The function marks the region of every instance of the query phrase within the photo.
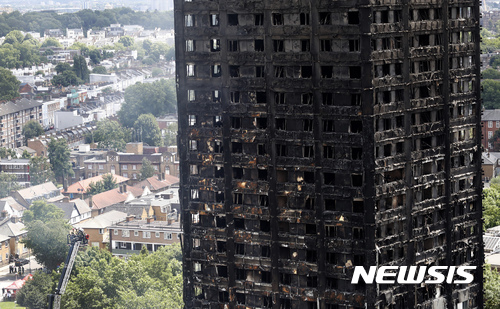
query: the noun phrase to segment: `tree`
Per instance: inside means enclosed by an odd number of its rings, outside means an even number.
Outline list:
[[[16,157],[16,154],[14,150],[10,148],[1,147],[0,150],[0,158],[7,158],[8,156],[12,157]]]
[[[62,308],[115,308],[119,309],[132,308],[160,308],[179,309],[183,308],[182,293],[182,269],[181,265],[182,253],[179,245],[172,245],[159,248],[155,253],[134,255],[127,260],[121,260],[102,250],[91,248],[79,254],[75,262],[75,271],[76,275],[72,277],[67,287],[65,295],[62,299]]]
[[[30,159],[30,167],[29,171],[30,177],[30,181],[33,186],[44,183],[49,182],[55,181],[54,171],[53,173],[52,168],[50,163],[46,157],[39,156],[35,156]]]
[[[135,138],[151,146],[162,146],[162,142],[161,131],[159,127],[158,123],[155,117],[151,114],[142,114],[137,119],[134,124]]]
[[[49,37],[50,38],[45,39],[41,46],[42,48],[51,47],[55,47],[62,48],[62,46],[57,39]]]
[[[482,78],[485,79],[500,79],[500,71],[497,70],[492,68],[488,68],[482,72]]]
[[[166,131],[165,129],[164,144],[166,146],[173,146],[177,145],[177,138],[178,126],[177,122],[176,122],[167,126]]]
[[[86,136],[86,140],[90,143],[98,143],[100,148],[111,148],[116,151],[124,150],[126,144],[129,139],[129,133],[127,129],[122,127],[117,121],[111,120],[102,120],[97,123],[96,128],[92,133]]]
[[[50,204],[43,200],[37,200],[31,204],[29,209],[23,212],[23,221],[26,225],[26,223],[30,223],[36,220],[41,221],[45,223],[55,220],[64,218],[64,211],[56,206],[52,204]]]
[[[0,100],[11,100],[20,96],[19,89],[20,82],[12,73],[9,69],[0,68]]]
[[[485,264],[483,268],[484,288],[484,299],[485,297],[484,306],[485,309],[500,309],[500,274],[495,270],[493,270],[489,264]]]
[[[151,177],[154,176],[155,171],[149,160],[145,157],[142,160],[142,166],[140,172],[140,179],[143,180]]]
[[[65,139],[56,139],[58,140],[52,138],[48,145],[48,157],[51,164],[56,178],[64,181],[68,177],[74,175],[70,161],[70,151],[68,147],[67,143]]]
[[[27,233],[22,242],[30,249],[37,261],[41,263],[50,270],[54,269],[65,260],[68,251],[67,240],[67,234],[71,227],[64,218],[64,212],[57,207],[44,201],[35,201],[23,214],[23,221],[26,227]]]
[[[31,154],[26,150],[24,150],[21,156],[22,159],[29,159],[31,158]]]
[[[55,71],[56,69],[57,74],[60,74],[66,71],[71,71],[72,69],[71,65],[69,63],[63,62],[65,63],[61,62],[55,66]]]
[[[168,80],[162,79],[152,83],[139,83],[128,87],[125,91],[125,102],[118,113],[120,122],[126,127],[132,127],[140,115],[150,113],[158,116],[163,114],[176,112],[176,100],[174,82],[173,80]]]
[[[97,74],[107,74],[107,71],[105,67],[103,66],[96,66],[92,71],[92,73]]]
[[[483,94],[482,93],[484,108],[489,109],[499,109],[500,107],[500,81],[486,79],[488,80],[482,80]]]
[[[163,74],[163,70],[159,68],[153,68],[152,72],[152,76],[155,77],[157,77]]]
[[[33,120],[28,122],[24,125],[22,129],[22,133],[24,136],[24,144],[26,145],[28,140],[34,137],[36,137],[41,135],[45,132],[39,122]]]
[[[92,182],[89,184],[89,188],[86,193],[89,195],[94,195],[111,190],[118,187],[118,186],[114,177],[112,174],[105,174],[102,178],[102,180],[97,182]]]
[[[79,78],[85,82],[89,82],[89,71],[85,58],[82,56],[75,56],[73,59],[74,64],[73,65],[73,70],[78,78]]]
[[[102,56],[100,50],[94,49],[89,51],[89,56],[90,60],[94,65],[99,64],[102,59]]]
[[[50,275],[40,271],[34,273],[32,280],[27,280],[23,286],[16,294],[16,301],[18,305],[31,309],[35,309],[46,308],[48,305],[47,299],[47,295],[53,293],[53,281],[51,275]]]
[[[123,44],[124,47],[129,47],[133,45],[134,43],[134,38],[133,38],[129,36],[122,36],[119,40],[118,42],[122,44]]]
[[[0,198],[3,198],[8,196],[11,192],[12,191],[16,191],[21,189],[21,187],[17,182],[17,176],[14,174],[5,173],[6,172],[0,172]]]
[[[54,76],[51,82],[54,85],[60,85],[66,87],[72,85],[78,85],[83,83],[84,81],[78,77],[77,76],[75,72],[71,70],[67,71],[65,71],[61,74]]]
[[[54,219],[47,222],[43,222],[39,220],[35,220],[27,224],[26,227],[27,232],[25,236],[21,241],[26,247],[30,249],[37,261],[52,271],[65,260],[68,251],[67,240],[67,235],[71,227],[66,223],[64,219]]]
[[[102,180],[105,191],[108,191],[118,187],[118,185],[113,175],[109,173],[110,174],[107,174],[103,175]]]

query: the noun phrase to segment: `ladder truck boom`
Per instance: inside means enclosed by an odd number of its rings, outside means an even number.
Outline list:
[[[73,268],[74,262],[80,246],[88,244],[89,235],[84,233],[83,230],[76,230],[74,229],[67,237],[68,244],[70,245],[69,251],[65,261],[65,264],[60,277],[59,282],[54,294],[48,295],[49,303],[48,309],[59,309],[60,307],[61,297],[64,293],[67,285],[69,281],[70,275]]]

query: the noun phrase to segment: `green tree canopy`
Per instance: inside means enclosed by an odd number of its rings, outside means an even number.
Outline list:
[[[46,223],[39,220],[35,220],[26,225],[27,234],[21,241],[27,248],[31,249],[31,252],[35,257],[37,261],[52,271],[65,260],[68,251],[67,240],[67,235],[71,228],[62,218],[57,220],[52,220]]]
[[[51,181],[55,181],[54,171],[53,173],[52,168],[50,163],[46,157],[40,156],[35,156],[30,159],[30,167],[29,171],[30,177],[30,181],[33,186]]]
[[[153,83],[139,83],[128,87],[125,91],[125,102],[118,113],[120,121],[123,125],[130,128],[134,126],[134,122],[138,119],[140,115],[148,113],[159,116],[168,113],[176,112],[176,100],[174,82],[173,80],[168,80],[162,79]]]
[[[23,220],[25,224],[27,232],[26,236],[21,240],[31,251],[39,263],[41,263],[50,270],[56,269],[57,266],[65,260],[68,251],[67,240],[67,235],[71,228],[64,218],[64,212],[55,206],[44,201],[35,201],[28,210],[23,213]]]
[[[68,63],[64,62],[59,62],[55,67],[55,71],[56,69],[57,74],[60,74],[66,71],[70,71],[72,70],[72,66]]]
[[[74,71],[70,70],[71,71],[65,71],[61,74],[54,76],[51,82],[54,85],[58,85],[62,86],[67,87],[71,85],[78,85],[84,83],[84,81],[78,77],[77,76]]]
[[[143,180],[151,177],[154,176],[155,171],[149,160],[145,157],[142,160],[142,166],[140,172],[140,179]]]
[[[89,195],[94,195],[111,190],[118,187],[117,183],[112,174],[108,173],[108,174],[103,175],[102,180],[97,182],[92,182],[89,184],[89,188],[86,193]]]
[[[121,260],[110,256],[109,252],[104,252],[95,248],[90,248],[84,252],[80,253],[75,262],[75,270],[76,276],[72,277],[67,287],[65,295],[62,299],[63,308],[115,308],[119,309],[132,308],[160,308],[179,309],[183,308],[182,293],[182,271],[181,264],[182,254],[179,245],[171,245],[160,248],[152,254],[137,254],[126,260]]]
[[[173,146],[177,145],[177,141],[178,123],[176,122],[169,125],[168,125],[165,131],[164,144],[166,146]]]
[[[21,187],[17,182],[17,176],[14,174],[4,173],[6,172],[0,172],[0,198],[8,197],[11,192],[12,191],[16,191],[21,189]]]
[[[41,46],[42,48],[49,47],[56,47],[61,48],[62,46],[57,39],[50,37],[46,39],[45,39]]]
[[[75,56],[73,59],[74,63],[73,66],[73,70],[78,78],[84,81],[84,82],[88,82],[89,80],[89,71],[85,58],[82,56]]]
[[[40,123],[37,121],[31,120],[33,121],[29,121],[23,126],[22,131],[23,136],[24,134],[24,144],[26,145],[28,140],[34,137],[41,136],[44,132],[44,131]]]
[[[133,45],[134,45],[134,38],[129,36],[123,36],[119,39],[119,43],[123,44],[124,47],[129,47]]]
[[[138,140],[144,142],[151,146],[162,146],[162,140],[161,131],[159,127],[158,123],[155,117],[151,114],[141,114],[135,122],[133,127],[135,135],[134,137]]]
[[[39,271],[35,273],[34,272],[32,280],[27,280],[23,286],[16,294],[16,301],[18,305],[32,309],[40,309],[48,307],[48,295],[54,293],[54,283],[52,279],[51,275]]]
[[[52,204],[50,204],[43,200],[34,201],[31,205],[29,209],[23,212],[23,223],[30,223],[36,220],[41,221],[45,223],[49,222],[53,220],[62,219],[64,218],[64,211]]]
[[[97,74],[107,74],[107,71],[105,67],[103,66],[96,66],[92,71],[92,73]]]
[[[482,95],[483,99],[484,108],[489,109],[499,109],[500,107],[500,81],[499,81],[487,79],[482,81],[483,93]]]
[[[492,68],[488,68],[482,72],[482,78],[485,79],[500,79],[500,71],[497,70]]]
[[[51,139],[48,145],[48,157],[51,164],[56,178],[63,181],[63,179],[74,175],[70,161],[70,152],[69,148],[65,139]]]
[[[500,309],[500,275],[497,270],[493,270],[489,264],[485,264],[483,273],[484,283],[484,299],[485,297],[484,306],[485,309]]]
[[[113,150],[120,151],[124,150],[126,144],[129,140],[129,131],[121,126],[117,121],[111,120],[102,120],[97,123],[96,128],[92,133],[87,135],[86,138],[87,142],[92,143],[90,142],[98,143],[100,148],[112,148]]]
[[[11,100],[20,96],[19,89],[20,82],[12,73],[9,69],[0,68],[0,100]],[[0,54],[1,56],[1,51]]]

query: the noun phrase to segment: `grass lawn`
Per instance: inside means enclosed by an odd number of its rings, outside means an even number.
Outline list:
[[[17,306],[17,304],[13,302],[0,302],[0,309],[13,309],[11,308],[25,309],[25,307]]]

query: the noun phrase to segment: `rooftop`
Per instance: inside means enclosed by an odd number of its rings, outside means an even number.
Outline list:
[[[96,183],[103,180],[104,175],[100,175],[98,176],[92,177],[87,179],[81,180],[69,186],[66,191],[63,191],[63,193],[70,193],[79,194],[86,193],[91,183]],[[113,179],[117,182],[115,183],[119,184],[126,182],[130,179],[116,174],[113,174]]]

